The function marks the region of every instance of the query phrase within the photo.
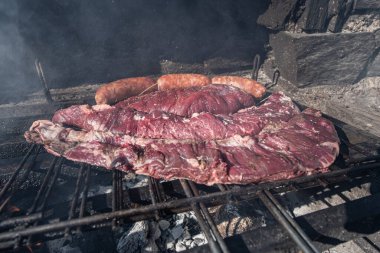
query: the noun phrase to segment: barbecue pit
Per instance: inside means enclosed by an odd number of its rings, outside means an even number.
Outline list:
[[[140,55],[132,55],[132,62],[142,56],[149,57],[149,62],[139,62],[141,71],[132,68],[126,73],[119,67],[89,79],[85,68],[70,66],[70,59],[60,52],[55,60],[47,56],[55,49],[63,49],[56,45],[45,52],[41,51],[47,40],[30,46],[39,57],[29,56],[28,63],[33,70],[35,82],[29,94],[24,94],[21,89],[22,99],[3,99],[0,107],[0,250],[10,252],[221,252],[380,252],[379,198],[380,190],[380,138],[378,134],[379,120],[377,102],[380,79],[376,63],[379,57],[378,36],[379,4],[369,1],[340,1],[337,7],[335,1],[309,1],[276,1],[257,3],[239,0],[237,5],[224,1],[218,6],[206,6],[207,11],[215,7],[218,13],[230,15],[229,9],[234,9],[248,28],[242,28],[229,19],[224,24],[237,37],[227,42],[223,50],[228,51],[238,48],[235,55],[209,51],[216,46],[208,45],[192,58],[185,51],[193,49],[191,44],[186,50],[181,48],[169,53],[165,51],[164,59],[157,56],[157,49],[165,48],[157,38],[157,48],[151,48]],[[162,181],[150,178],[73,162],[50,155],[40,146],[26,143],[22,135],[35,119],[49,119],[56,110],[75,104],[94,104],[94,93],[102,83],[126,76],[143,75],[157,76],[161,74],[189,72],[251,77],[266,85],[270,92],[283,91],[302,107],[311,106],[320,109],[334,124],[341,142],[341,152],[329,172],[274,182],[245,185],[224,185],[206,186],[183,180]],[[330,72],[321,65],[313,72],[314,76],[302,73],[302,61],[315,68],[313,59],[296,55],[294,48],[305,50],[302,45],[322,41],[331,48],[325,55],[327,64],[334,65],[333,59],[340,58],[337,68]],[[163,8],[167,12],[190,9],[198,15],[202,16],[201,6],[166,5],[162,3],[152,9]],[[31,13],[40,13],[49,8],[40,4],[32,6],[10,4],[11,9],[24,13],[30,6]],[[108,47],[103,47],[105,62],[94,67],[97,71],[108,65],[126,64],[126,59],[107,58]],[[53,4],[62,15],[70,15],[64,10],[73,8],[74,3]],[[144,29],[153,24],[146,18],[154,12],[147,11],[138,19]],[[346,56],[347,40],[356,45],[357,54]],[[64,29],[64,25],[42,24],[41,31],[52,31],[56,27]],[[205,30],[201,30],[201,35],[217,27],[205,17]],[[341,47],[338,55],[329,56],[334,49],[330,41],[335,39]],[[350,68],[360,72],[357,76],[341,78]],[[345,68],[344,61],[360,58],[357,65]],[[74,58],[83,63],[82,53],[87,57],[86,51],[77,50]],[[253,29],[260,39],[252,35],[243,36],[244,29]],[[37,25],[26,18],[19,21],[25,27]],[[119,47],[129,52],[122,44],[112,42],[108,45],[111,49]],[[363,47],[356,33],[362,33],[368,45]],[[30,38],[35,42],[40,40],[21,30],[21,37]],[[249,11],[240,6],[256,8],[251,16],[242,19]],[[288,49],[290,56],[278,55],[281,47]],[[88,48],[91,53],[100,48],[98,42]],[[132,8],[131,3],[116,3],[118,7]],[[211,34],[222,39],[220,27]],[[284,68],[292,56],[294,60],[288,70]],[[184,23],[192,27],[193,21],[185,18]],[[190,37],[177,38],[175,43],[182,42]],[[96,54],[92,60],[100,62],[101,56]],[[56,73],[59,68],[65,69],[63,74]],[[88,19],[91,15],[86,13],[83,19]],[[323,76],[319,82],[315,76]]]

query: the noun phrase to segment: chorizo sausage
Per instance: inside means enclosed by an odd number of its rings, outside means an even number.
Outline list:
[[[211,83],[214,84],[220,84],[231,85],[241,89],[252,95],[256,98],[260,98],[264,95],[266,91],[265,87],[254,80],[253,79],[245,78],[237,76],[216,76],[211,79]]]
[[[210,84],[211,82],[210,78],[204,75],[198,74],[169,74],[161,76],[157,81],[159,91],[160,90],[164,90],[178,88],[183,88],[197,86],[202,86]]]
[[[145,91],[149,89],[149,91],[153,91],[157,90],[154,80],[148,77],[135,77],[133,78],[127,78],[114,81],[104,85],[99,88],[96,92],[95,99],[97,104],[113,104],[124,99],[129,97],[138,95]]]

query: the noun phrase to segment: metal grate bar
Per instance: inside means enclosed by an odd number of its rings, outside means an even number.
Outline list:
[[[153,178],[149,178],[148,183],[150,197],[153,205],[156,205],[157,203],[157,198],[156,196],[157,194],[154,188],[153,183],[154,185],[154,180]],[[160,219],[160,215],[158,210],[157,210],[153,213],[155,213],[155,219],[158,220]]]
[[[256,54],[254,58],[253,65],[252,73],[251,74],[251,79],[252,79],[257,81],[258,77],[258,73],[260,68],[260,55],[258,54]]]
[[[80,191],[85,169],[85,165],[83,164],[81,164],[79,174],[76,183],[75,191],[74,192],[73,200],[72,200],[68,216],[68,220],[70,220],[74,217],[76,209]],[[65,230],[65,237],[69,236],[70,230],[71,229],[67,228]]]
[[[49,180],[52,174],[54,168],[58,159],[58,157],[55,157],[52,162],[45,177],[44,178],[43,182],[40,187],[34,200],[31,207],[28,212],[28,214],[34,213],[34,212],[36,209],[36,207],[49,182]]]
[[[32,169],[36,159],[39,154],[41,147],[42,146],[38,146],[37,150],[36,148],[36,153],[31,160],[25,172],[18,183],[18,185],[16,181],[13,183],[16,185],[12,185],[10,194],[9,195],[1,205],[0,208],[0,212],[2,212],[4,208],[11,199],[16,192],[18,190],[19,190],[28,177]]]
[[[199,205],[208,223],[211,228],[214,235],[222,250],[222,252],[227,253],[229,252],[224,240],[219,232],[219,231],[208,210],[204,203],[200,203]],[[193,182],[189,181],[189,184],[194,196],[200,196],[198,189],[197,189],[195,184]]]
[[[62,168],[62,167],[64,160],[62,157],[60,158],[59,159],[57,169],[55,170],[51,184],[49,185],[47,189],[43,200],[40,206],[37,210],[42,211],[44,211],[47,201],[56,182]]]
[[[36,209],[40,212],[38,212],[35,214],[41,213],[42,215],[43,216],[39,219],[36,220],[33,225],[35,228],[39,223],[40,219],[45,217],[44,212],[47,200],[49,197],[57,179],[62,167],[63,161],[63,157],[59,158],[59,159],[57,168],[54,173],[53,178],[45,193],[45,194],[40,206]],[[29,245],[31,244],[32,236],[33,235],[30,235],[27,240],[27,243],[25,244]]]
[[[259,192],[258,195],[261,200],[271,213],[274,217],[284,228],[301,249],[303,252],[310,253],[315,253],[319,252],[312,243],[308,237],[295,221],[294,221],[280,204],[269,191],[265,190]]]
[[[74,219],[66,221],[62,221],[52,224],[46,224],[35,227],[31,227],[20,231],[11,231],[0,233],[0,241],[11,240],[21,236],[25,236],[62,230],[73,227],[103,223],[114,218],[135,217],[139,215],[150,214],[157,210],[163,210],[187,207],[194,203],[208,203],[225,198],[237,197],[252,198],[256,197],[258,191],[266,189],[273,189],[279,186],[284,186],[294,184],[310,183],[311,182],[315,183],[317,178],[332,178],[350,173],[359,173],[380,167],[379,161],[350,168],[329,172],[322,174],[317,174],[288,180],[278,181],[272,183],[253,185],[245,187],[232,188],[224,192],[216,192],[196,197],[174,200],[140,207],[132,209],[122,210],[108,213],[96,214],[91,216],[87,216],[79,219]]]
[[[82,194],[81,204],[80,207],[79,218],[81,218],[84,216],[84,212],[86,207],[86,203],[88,194],[88,191],[90,183],[91,170],[87,165],[86,167],[86,174],[84,184],[84,188]],[[81,227],[78,227],[77,230],[78,233],[81,232]]]
[[[212,235],[210,230],[211,230],[203,216],[203,214],[199,211],[199,207],[198,203],[192,203],[191,205],[192,209],[203,232],[208,241],[208,244],[211,250],[211,252],[222,252],[221,250],[221,246],[217,244],[217,243],[214,239],[213,235]],[[189,198],[193,197],[193,193],[192,193],[187,181],[181,179],[180,182],[184,190],[187,197]]]
[[[45,97],[46,98],[48,103],[51,104],[53,101],[48,87],[47,84],[42,67],[40,62],[37,58],[35,61],[35,67],[41,83]]]
[[[122,183],[122,173],[119,171],[115,169],[114,169],[112,173],[113,178],[112,181],[112,211],[121,210],[123,206],[123,202],[122,197],[123,199],[123,195],[122,190],[123,192]],[[117,219],[113,219],[112,222],[112,228],[115,230],[119,222]]]
[[[34,143],[29,149],[27,153],[23,158],[16,170],[12,175],[10,179],[7,182],[2,189],[0,193],[0,199],[2,199],[9,188],[14,182],[17,176],[20,172],[27,160],[32,153],[33,150],[36,146]]]
[[[117,180],[118,186],[117,191],[118,189],[118,210],[123,209],[124,205],[123,200],[123,183],[122,181],[123,177],[123,173],[120,171],[118,171],[118,175]]]

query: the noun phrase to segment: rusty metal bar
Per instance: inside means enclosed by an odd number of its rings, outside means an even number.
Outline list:
[[[218,242],[221,249],[223,253],[229,253],[228,247],[227,246],[219,231],[208,210],[204,203],[199,203],[199,207],[200,206],[203,213],[215,237],[217,242]],[[197,189],[195,184],[192,182],[190,181],[188,182],[193,193],[193,195],[197,197],[200,196],[198,189]]]
[[[153,186],[153,180],[154,180],[153,178],[149,178],[148,181],[149,192],[151,200],[153,205],[156,205],[157,203],[156,194],[155,190]],[[158,221],[160,219],[160,215],[158,211],[157,210],[153,213],[155,213],[155,219]]]
[[[260,68],[260,55],[258,54],[256,54],[254,58],[253,65],[252,73],[251,74],[251,79],[252,79],[257,81],[258,77],[258,73]]]
[[[62,157],[60,158],[59,159],[57,168],[54,173],[53,178],[51,181],[51,183],[48,187],[46,191],[45,195],[42,202],[40,206],[37,210],[42,211],[44,211],[46,205],[47,199],[48,199],[55,184],[62,168],[63,162],[64,161]]]
[[[211,232],[212,231],[211,227],[207,224],[205,219],[204,218],[202,213],[200,212],[198,203],[192,203],[191,205],[192,209],[203,232],[208,242],[211,252],[222,252],[221,250],[221,246],[214,240],[213,235]],[[189,198],[194,197],[191,195],[193,195],[187,181],[181,179],[180,182],[184,191],[185,191],[186,196]]]
[[[53,186],[54,186],[62,167],[63,162],[63,158],[61,157],[60,156],[58,163],[57,169],[55,171],[52,179],[50,184],[48,186],[42,201],[40,205],[37,209],[39,212],[37,213],[41,213],[43,214],[42,218],[44,218],[45,214],[44,213],[47,200],[49,197],[51,193]],[[33,235],[30,235],[27,240],[26,244],[29,245],[31,244],[32,236]],[[37,226],[40,220],[41,219],[39,219],[34,222],[33,226]],[[53,168],[55,167],[54,165]]]
[[[303,252],[308,253],[317,253],[319,252],[312,243],[310,239],[294,220],[289,216],[284,209],[280,204],[273,196],[269,191],[265,190],[258,193],[260,199],[268,209],[274,217],[284,228],[288,233],[292,239],[296,242]]]
[[[81,164],[80,169],[76,183],[76,185],[74,193],[73,200],[72,200],[68,216],[68,220],[70,220],[74,217],[76,209],[80,191],[82,180],[84,173],[84,169],[85,165],[83,164]],[[67,228],[65,230],[65,236],[66,238],[69,234],[70,230],[71,229]]]
[[[28,214],[30,214],[34,212],[39,201],[45,189],[48,184],[54,168],[58,159],[58,157],[54,157],[53,161],[48,169],[48,171],[45,177],[44,178],[43,182],[40,187],[34,200],[31,207],[28,212]]]
[[[123,180],[123,175],[121,171],[118,171],[118,175],[117,179],[118,185],[117,191],[118,189],[118,210],[123,209],[124,204],[123,201],[123,185],[122,178]]]
[[[41,148],[41,146],[38,146],[36,150],[36,153],[31,160],[28,167],[27,167],[25,172],[22,176],[20,180],[16,186],[15,184],[12,188],[11,186],[11,191],[9,195],[3,202],[0,207],[0,214],[3,210],[3,209],[11,199],[16,192],[22,185],[26,180],[30,173],[32,169],[36,159],[39,154],[39,152]],[[16,180],[15,183],[16,185]]]
[[[83,189],[81,202],[79,216],[77,217],[81,218],[84,216],[84,212],[86,207],[86,204],[90,182],[91,169],[87,166],[86,167],[86,175],[84,183],[84,189]],[[81,232],[81,227],[77,227],[77,232]]]
[[[2,189],[0,193],[0,199],[2,199],[9,188],[13,183],[15,180],[17,176],[20,172],[27,160],[31,154],[36,145],[34,143],[29,149],[26,155],[25,155],[15,171],[12,175],[10,179],[7,182]]]
[[[45,97],[48,103],[50,104],[53,102],[50,91],[47,85],[47,84],[42,67],[40,62],[37,58],[35,61],[35,67],[39,78],[42,86]]]

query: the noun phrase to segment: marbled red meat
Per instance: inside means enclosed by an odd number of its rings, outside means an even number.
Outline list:
[[[124,108],[107,107],[104,111],[85,106],[75,106],[55,114],[54,123],[46,120],[36,121],[25,135],[28,141],[43,144],[50,153],[63,156],[71,160],[102,166],[108,169],[115,168],[125,171],[131,170],[138,174],[142,174],[166,180],[177,178],[185,178],[199,183],[211,185],[216,183],[233,184],[242,184],[289,178],[324,171],[332,164],[339,151],[339,140],[332,123],[322,117],[318,111],[308,109],[300,113],[297,107],[281,93],[271,95],[263,105],[244,109],[232,115],[215,115],[211,113],[204,113],[188,118],[162,112],[144,113]],[[203,121],[204,129],[191,128],[195,125],[202,125],[191,121],[205,114]],[[144,129],[140,124],[143,116],[150,123]],[[77,131],[60,123],[82,128]],[[161,125],[156,119],[165,120],[166,123]],[[121,110],[128,113],[122,115]],[[149,134],[143,135],[144,130]]]
[[[195,113],[188,118],[161,111],[155,111],[148,113],[137,111],[128,107],[120,107],[105,105],[97,105],[92,107],[87,105],[76,105],[56,112],[51,121],[69,126],[75,126],[87,131],[110,132],[116,134],[128,135],[145,138],[181,139],[202,140],[224,139],[237,135],[243,136],[256,134],[269,122],[287,121],[294,115],[299,113],[298,108],[292,103],[290,99],[280,94],[273,94],[265,103],[259,107],[253,106],[230,115],[217,114],[213,114],[209,112]]]
[[[114,107],[121,108],[131,108],[143,112],[161,111],[177,115],[190,117],[193,113],[208,112],[215,114],[228,114],[236,112],[240,109],[254,105],[255,103],[253,96],[233,86],[225,85],[209,85],[180,89],[175,89],[158,91],[137,97],[132,97],[118,103]]]

